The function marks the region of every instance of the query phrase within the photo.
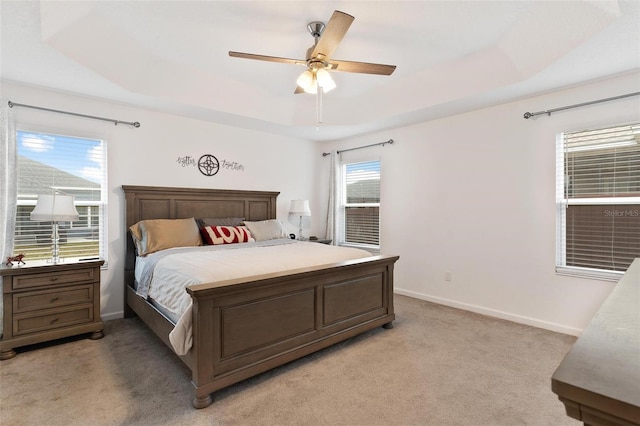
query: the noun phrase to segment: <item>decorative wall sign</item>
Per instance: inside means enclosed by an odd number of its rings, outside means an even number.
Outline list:
[[[208,154],[204,154],[206,155],[202,155],[198,161],[198,168],[203,175],[208,176],[213,176],[219,172],[220,166],[219,162],[215,156]]]
[[[182,167],[188,166],[190,165],[195,166],[195,158],[194,158],[190,156],[186,156],[182,157],[178,157],[177,162],[177,163],[181,164]]]
[[[202,174],[206,176],[215,176],[221,169],[233,171],[244,171],[245,167],[240,163],[233,161],[221,160],[220,162],[214,155],[208,154],[204,154],[196,161],[196,157],[188,155],[178,157],[176,161],[182,167],[191,167],[189,166],[197,167]]]
[[[238,171],[243,171],[245,167],[241,164],[236,162],[229,162],[225,160],[223,160],[221,166],[221,167],[226,169]]]

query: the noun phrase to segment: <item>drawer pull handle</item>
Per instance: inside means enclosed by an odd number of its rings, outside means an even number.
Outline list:
[[[58,323],[59,318],[55,317],[57,318],[52,319],[50,322],[51,325],[56,323],[57,321]]]
[[[51,276],[50,281],[54,282],[58,280],[58,277],[56,276],[53,277],[52,278]]]
[[[50,303],[53,303],[59,300],[59,297],[56,296],[54,297],[50,300]]]

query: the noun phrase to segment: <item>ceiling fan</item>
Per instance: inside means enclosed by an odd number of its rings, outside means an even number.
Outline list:
[[[295,93],[325,93],[336,87],[335,83],[329,74],[329,71],[335,71],[382,75],[391,75],[397,66],[391,65],[348,61],[332,59],[332,55],[345,35],[353,21],[354,17],[341,11],[335,10],[327,24],[319,21],[313,21],[307,25],[307,29],[314,38],[314,45],[307,49],[306,60],[261,55],[239,52],[229,51],[230,57],[303,65],[308,68],[298,77]]]

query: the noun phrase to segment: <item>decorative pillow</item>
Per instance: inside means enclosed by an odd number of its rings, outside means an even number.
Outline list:
[[[280,221],[273,219],[272,220],[256,221],[255,222],[245,221],[244,224],[249,230],[256,241],[260,241],[283,238],[287,238],[287,236]]]
[[[203,218],[197,219],[198,224],[201,229],[207,226],[239,226],[243,224],[244,218],[236,217],[224,217],[222,218]]]
[[[143,220],[129,227],[139,256],[143,256],[160,250],[177,247],[201,246],[202,242],[199,230],[194,218],[187,219],[163,219]]]
[[[236,227],[234,226],[206,226],[200,230],[203,242],[209,245],[241,243],[251,242],[255,241],[248,229],[243,226]]]

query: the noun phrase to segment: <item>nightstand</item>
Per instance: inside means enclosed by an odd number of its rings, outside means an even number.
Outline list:
[[[0,341],[0,360],[10,359],[16,356],[14,348],[91,332],[90,339],[99,339],[103,337],[103,325],[100,315],[100,267],[104,264],[103,260],[82,261],[66,259],[63,263],[56,264],[34,261],[21,266],[0,266],[0,275],[3,279],[3,301],[4,305],[3,326],[3,335]]]
[[[310,239],[306,241],[312,242],[324,244],[330,245],[332,241],[332,239],[322,239],[310,240]]]

